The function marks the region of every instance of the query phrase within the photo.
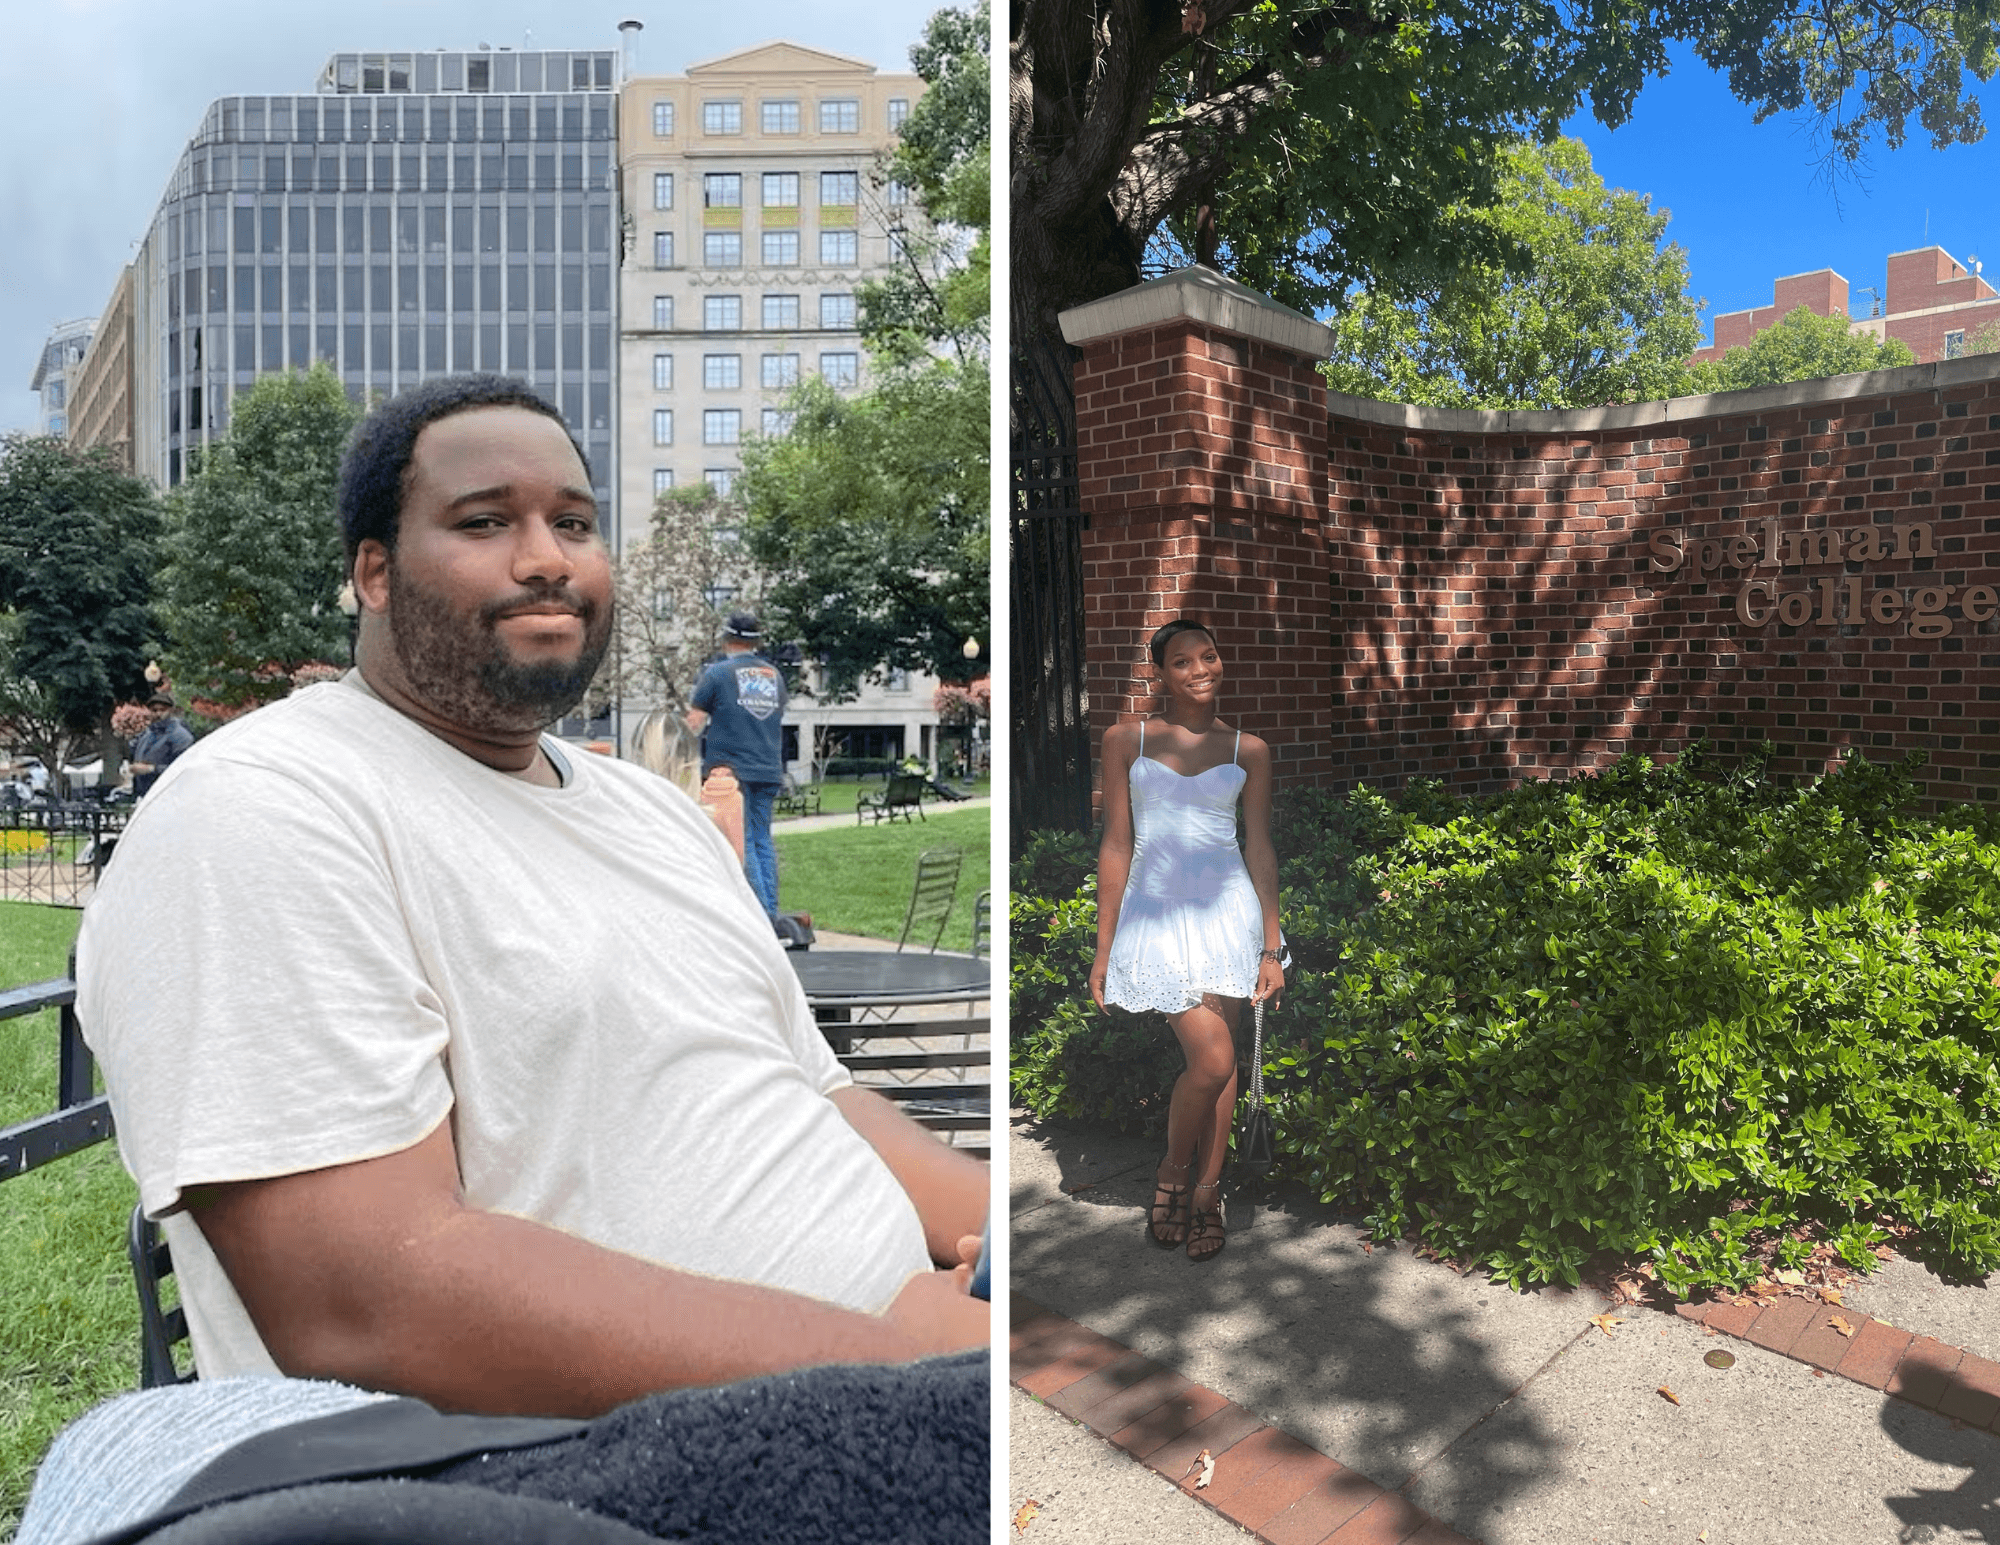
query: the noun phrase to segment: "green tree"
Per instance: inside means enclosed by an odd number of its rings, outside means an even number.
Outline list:
[[[359,415],[331,368],[322,361],[306,373],[263,376],[233,402],[229,429],[170,500],[160,609],[169,636],[168,671],[186,693],[231,709],[254,706],[290,691],[289,672],[308,662],[345,660],[348,653],[348,623],[337,602],[345,579],[334,496],[339,464],[348,433]]]
[[[990,10],[987,0],[970,10],[943,9],[930,17],[923,41],[911,48],[912,67],[928,85],[902,126],[896,148],[885,160],[878,179],[908,189],[926,217],[921,222],[905,218],[906,205],[886,208],[898,262],[888,273],[857,288],[859,325],[870,351],[896,363],[914,361],[933,348],[948,346],[961,364],[987,357],[991,295],[989,65]]]
[[[989,638],[988,370],[937,360],[925,368],[890,371],[867,395],[847,399],[817,380],[802,384],[792,399],[794,422],[786,437],[749,441],[737,487],[748,515],[744,541],[752,561],[768,576],[766,632],[800,644],[824,670],[823,693],[833,702],[852,697],[864,680],[880,680],[889,668],[925,670],[941,676],[963,674],[965,641]]]
[[[110,752],[110,714],[118,699],[137,695],[155,638],[152,598],[160,531],[160,507],[148,484],[119,470],[106,452],[80,454],[54,439],[16,435],[0,441],[0,732],[37,754],[53,772],[91,744]]]
[[[1501,152],[1498,205],[1466,213],[1529,255],[1520,270],[1491,262],[1473,264],[1404,301],[1391,294],[1357,293],[1334,322],[1337,342],[1326,372],[1332,389],[1373,398],[1448,407],[1551,409],[1664,398],[1686,388],[1688,355],[1701,344],[1698,305],[1686,294],[1687,264],[1683,248],[1660,244],[1670,216],[1653,211],[1647,196],[1606,188],[1582,143],[1564,137],[1545,147],[1522,143]]]
[[[1016,338],[1053,338],[1059,310],[1135,284],[1151,247],[1162,262],[1208,255],[1231,276],[1309,313],[1332,307],[1358,282],[1377,293],[1415,294],[1464,264],[1506,256],[1497,230],[1459,214],[1495,203],[1502,147],[1522,137],[1546,142],[1586,100],[1602,124],[1622,123],[1645,79],[1666,69],[1668,43],[1684,42],[1762,115],[1801,111],[1820,132],[1830,167],[1852,166],[1875,134],[1899,146],[1913,116],[1937,147],[1980,139],[1984,126],[1964,76],[1992,77],[2000,20],[1989,0],[1906,7],[1837,0],[1804,9],[1733,0],[1677,0],[1663,7],[1494,7],[1458,0],[1389,7],[1370,0],[1190,0],[1142,5],[1101,0],[1016,0],[1010,11],[1012,303]]]
[[[1719,360],[1696,362],[1691,371],[1693,392],[1718,392],[1914,364],[1913,351],[1902,340],[1852,332],[1845,316],[1820,317],[1801,305],[1746,345],[1727,350]]]
[[[715,648],[729,613],[761,610],[765,580],[741,542],[742,507],[705,483],[664,493],[656,501],[644,539],[629,543],[615,562],[617,618],[614,646],[591,698],[597,701],[613,692],[684,714],[695,683]]]

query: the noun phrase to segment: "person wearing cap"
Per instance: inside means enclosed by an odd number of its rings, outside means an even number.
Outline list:
[[[752,888],[774,924],[778,914],[778,876],[771,826],[774,803],[783,781],[782,736],[787,694],[781,669],[759,652],[762,630],[758,618],[744,612],[730,616],[722,635],[723,658],[706,668],[694,690],[687,726],[703,738],[702,772],[705,779],[718,765],[733,770],[743,796],[744,865]]]
[[[142,797],[148,793],[166,768],[193,744],[193,736],[176,714],[177,705],[170,693],[160,690],[150,696],[146,705],[152,720],[133,745],[130,766],[134,779],[134,797]]]

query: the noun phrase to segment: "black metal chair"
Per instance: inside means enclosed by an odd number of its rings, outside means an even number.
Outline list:
[[[963,860],[962,850],[955,848],[926,849],[919,857],[911,898],[897,946],[898,952],[912,948],[935,954],[950,913]]]
[[[164,1310],[162,1303],[162,1285],[172,1277],[174,1270],[169,1248],[156,1223],[146,1217],[143,1205],[135,1205],[128,1222],[127,1248],[139,1304],[141,1353],[140,1380],[141,1388],[155,1388],[194,1381],[197,1376],[192,1364],[183,1372],[176,1361],[175,1348],[187,1345],[188,1331],[185,1312],[179,1305]]]
[[[982,890],[974,903],[970,953],[977,958],[985,958],[991,945],[991,890]]]

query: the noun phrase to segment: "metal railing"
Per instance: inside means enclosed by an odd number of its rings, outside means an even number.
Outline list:
[[[133,808],[130,804],[109,805],[93,801],[34,801],[17,804],[0,802],[0,899],[79,908],[89,900]]]
[[[49,1114],[0,1130],[0,1181],[12,1179],[50,1162],[110,1138],[114,1129],[107,1097],[94,1093],[94,1060],[82,1036],[75,1010],[76,986],[73,975],[0,991],[0,1019],[10,1019],[52,1008],[59,1009],[57,1108]]]

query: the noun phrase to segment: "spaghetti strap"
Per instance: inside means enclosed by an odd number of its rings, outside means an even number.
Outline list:
[[[1232,764],[1238,763],[1240,751],[1241,730],[1240,729],[1236,733],[1236,739],[1232,751]]]
[[[1143,747],[1145,728],[1145,722],[1142,717],[1139,727],[1139,740],[1138,755],[1143,758],[1144,755]]]

